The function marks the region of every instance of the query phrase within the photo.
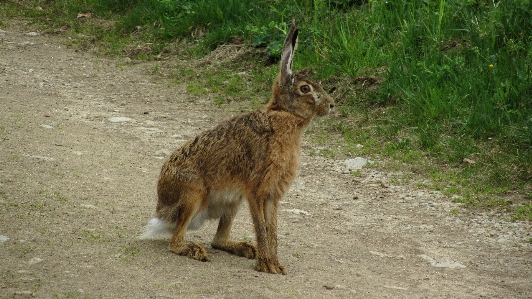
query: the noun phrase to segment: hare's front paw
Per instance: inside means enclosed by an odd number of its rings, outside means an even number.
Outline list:
[[[207,253],[203,247],[203,246],[197,243],[189,242],[182,242],[184,243],[176,244],[170,244],[169,249],[171,251],[179,255],[187,256],[194,259],[205,262],[209,260],[208,259]]]
[[[265,259],[260,259],[260,257],[257,261],[256,268],[257,271],[269,273],[274,274],[281,274],[286,275],[287,273],[286,268],[283,266],[278,263],[280,262],[272,262],[271,260]]]
[[[249,259],[255,259],[257,255],[257,250],[255,246],[249,243],[245,242],[241,242],[238,247],[240,248],[238,255],[245,257]]]
[[[214,242],[211,244],[213,248],[226,251],[226,252],[251,259],[255,259],[257,255],[257,250],[255,246],[247,242],[237,242],[228,240],[221,242]]]

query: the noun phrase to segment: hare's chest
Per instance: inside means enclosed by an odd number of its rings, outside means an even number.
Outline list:
[[[300,154],[300,147],[290,146],[278,152],[275,156],[272,163],[270,165],[269,170],[266,175],[263,184],[265,185],[269,185],[269,189],[275,194],[281,196],[287,192],[290,186],[297,177],[299,168]]]
[[[278,152],[273,155],[275,156],[273,159],[281,175],[285,174],[289,176],[296,173],[299,167],[301,150],[300,142],[293,142],[285,141],[279,148]]]

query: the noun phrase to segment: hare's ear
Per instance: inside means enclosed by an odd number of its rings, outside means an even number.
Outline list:
[[[294,52],[296,50],[297,44],[298,30],[296,27],[296,23],[295,19],[292,21],[290,29],[285,40],[282,52],[281,63],[281,69],[280,71],[281,75],[281,79],[280,83],[283,87],[289,85],[293,84],[292,72],[292,68]]]

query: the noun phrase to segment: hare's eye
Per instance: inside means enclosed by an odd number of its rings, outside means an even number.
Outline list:
[[[300,91],[304,94],[305,94],[311,91],[311,89],[309,85],[303,85],[300,87]]]

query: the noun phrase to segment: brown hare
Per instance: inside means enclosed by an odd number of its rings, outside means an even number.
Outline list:
[[[158,201],[154,218],[150,221],[142,238],[156,238],[166,231],[173,231],[169,245],[169,251],[203,261],[207,260],[207,253],[201,244],[184,241],[186,229],[198,229],[206,219],[220,219],[211,247],[256,260],[256,270],[264,272],[286,274],[286,268],[279,263],[277,251],[277,217],[278,203],[296,178],[299,162],[302,134],[313,117],[327,115],[334,105],[333,100],[320,86],[301,73],[292,73],[292,64],[297,41],[298,31],[294,20],[285,40],[280,65],[280,72],[273,84],[273,93],[267,105],[262,109],[230,119],[188,141],[166,159],[162,167],[157,187]],[[229,238],[233,220],[243,200],[247,200],[254,225],[257,245],[234,241]]]

